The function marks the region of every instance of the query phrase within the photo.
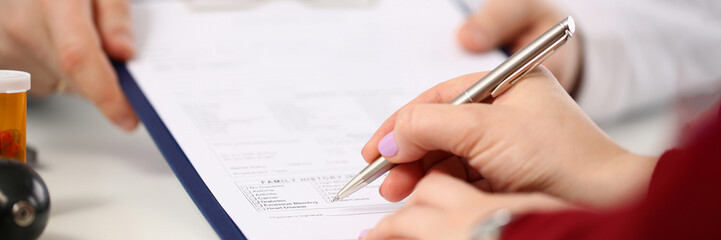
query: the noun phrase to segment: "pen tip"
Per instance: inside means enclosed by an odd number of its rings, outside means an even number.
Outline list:
[[[337,195],[332,201],[332,202],[336,202],[340,200],[340,199]]]

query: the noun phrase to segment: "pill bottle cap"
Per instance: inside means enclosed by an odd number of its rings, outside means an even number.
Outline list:
[[[0,93],[7,93],[24,92],[30,90],[31,86],[31,75],[26,72],[10,70],[0,70]]]

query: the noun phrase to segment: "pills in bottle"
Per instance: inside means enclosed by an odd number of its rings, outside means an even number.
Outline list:
[[[0,70],[0,158],[13,159],[25,163],[26,161],[26,133],[27,91],[30,90],[31,82],[31,78],[30,74],[22,71]]]

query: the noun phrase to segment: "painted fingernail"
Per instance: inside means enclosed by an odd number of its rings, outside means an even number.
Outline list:
[[[378,145],[378,149],[381,155],[385,157],[392,157],[396,155],[398,151],[398,147],[396,144],[395,139],[394,141],[393,131],[389,133],[381,139]]]
[[[118,119],[117,122],[116,122],[119,127],[126,131],[131,131],[137,127],[138,122],[137,118],[128,116],[126,116]]]
[[[370,231],[370,229],[366,229],[362,231],[360,232],[362,233],[360,233],[358,238],[361,239]]]

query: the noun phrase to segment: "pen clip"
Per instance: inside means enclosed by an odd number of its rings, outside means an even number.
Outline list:
[[[542,62],[560,47],[568,38],[572,33],[566,30],[564,37],[560,38],[556,41],[550,47],[546,49],[540,54],[520,67],[512,73],[508,75],[505,79],[492,90],[491,95],[494,98],[499,96],[508,89],[514,84]]]

